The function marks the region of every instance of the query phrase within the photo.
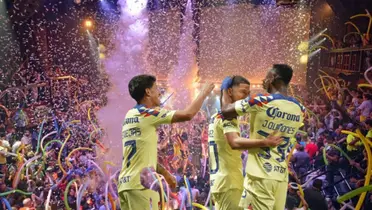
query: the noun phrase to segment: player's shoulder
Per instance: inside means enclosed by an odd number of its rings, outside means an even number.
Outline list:
[[[305,110],[305,108],[296,98],[288,96],[285,96],[281,94],[269,94],[265,96],[268,102],[270,102],[276,100],[280,100],[285,101],[291,103],[296,106],[298,106],[301,110],[303,113]]]
[[[132,108],[128,113],[131,112],[134,114],[140,115],[140,116],[145,118],[148,117],[158,117],[160,114],[162,110],[160,107],[153,108],[149,108],[143,105],[139,104]]]
[[[212,115],[210,119],[209,124],[215,124],[219,122],[222,122],[224,118],[223,117],[222,113],[219,111],[218,112]]]

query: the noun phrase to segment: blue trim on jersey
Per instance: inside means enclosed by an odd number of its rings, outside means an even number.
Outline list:
[[[272,101],[277,100],[286,100],[297,104],[300,108],[303,113],[305,111],[305,107],[298,102],[295,98],[287,96],[285,96],[281,94],[272,94],[268,95],[258,94],[253,97],[254,98],[248,97],[245,99],[249,104],[252,108],[255,105],[262,106],[262,104],[266,104]]]
[[[278,99],[280,99],[290,101],[296,104],[300,107],[301,111],[303,112],[305,111],[305,107],[294,98],[293,97],[285,96],[281,94],[274,94],[270,95],[273,96],[273,100]]]
[[[151,115],[156,117],[158,116],[160,112],[156,110],[148,108],[144,105],[142,104],[138,104],[133,108],[137,109],[140,114],[146,114],[145,117],[149,116]]]

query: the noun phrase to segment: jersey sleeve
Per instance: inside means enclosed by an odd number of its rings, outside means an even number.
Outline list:
[[[263,105],[268,103],[268,95],[255,95],[257,96],[248,97],[245,99],[240,100],[235,102],[235,110],[239,116],[246,115],[244,114],[255,112],[260,109]]]
[[[155,125],[155,126],[163,124],[171,124],[172,119],[176,111],[172,110],[160,109],[155,109],[153,110],[149,109],[148,112],[150,113],[150,117],[149,119],[151,124]],[[146,118],[146,115],[145,116]]]
[[[224,134],[229,133],[240,133],[240,129],[239,127],[238,120],[236,119],[232,119],[234,120],[223,120],[222,122],[222,126],[223,132]]]

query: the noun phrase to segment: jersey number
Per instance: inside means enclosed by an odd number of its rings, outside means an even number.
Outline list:
[[[215,141],[210,141],[209,144],[209,152],[210,168],[210,174],[214,174],[218,172],[219,168],[219,161],[218,154],[217,145]],[[212,169],[212,164],[213,166],[212,162],[211,157],[212,159],[211,152],[211,147],[214,147],[212,148],[213,150],[213,157],[214,155],[216,165],[215,165],[215,169]]]
[[[275,159],[279,162],[283,162],[285,159],[285,153],[290,140],[290,138],[286,137],[281,137],[283,138],[285,143],[278,146],[277,145],[277,150],[280,156],[281,157]],[[263,153],[260,153],[259,156],[265,159],[270,159],[271,157],[270,149],[269,147],[265,147],[260,149],[264,150],[263,151]],[[271,134],[265,132],[259,129],[258,134],[266,138]]]
[[[132,158],[136,152],[136,141],[134,140],[129,140],[131,141],[126,141],[124,145],[124,147],[128,147],[127,146],[131,147],[131,150],[128,156],[127,160],[127,164],[126,164],[128,168],[130,166],[131,162],[130,162]]]

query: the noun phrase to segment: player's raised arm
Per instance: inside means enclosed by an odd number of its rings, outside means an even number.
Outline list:
[[[221,111],[225,119],[232,119],[238,117],[236,116],[240,116],[257,111],[260,107],[257,105],[262,105],[267,98],[267,96],[265,95],[261,95],[250,97],[244,98],[246,99],[239,100],[234,103],[231,103],[231,100],[227,94],[224,93],[226,92],[224,89],[223,94],[223,105]]]
[[[172,123],[182,122],[191,120],[199,111],[201,108],[203,103],[206,98],[211,92],[214,88],[215,87],[214,84],[210,83],[207,83],[203,88],[202,90],[196,99],[187,107],[183,110],[179,110],[175,112],[172,119]]]

